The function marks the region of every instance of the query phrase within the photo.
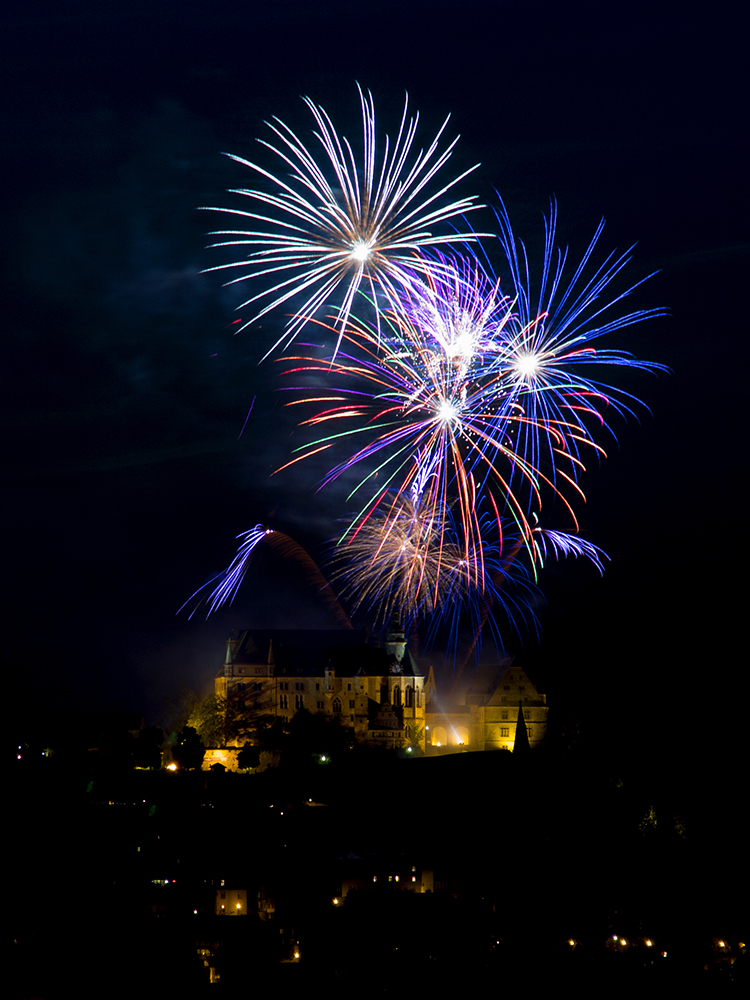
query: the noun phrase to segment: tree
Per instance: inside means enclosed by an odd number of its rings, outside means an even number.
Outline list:
[[[186,723],[195,729],[206,747],[221,747],[241,745],[249,740],[254,739],[256,733],[265,721],[265,717],[252,708],[248,708],[242,701],[210,693],[206,698],[194,705]]]
[[[237,764],[240,769],[245,770],[251,769],[257,767],[260,762],[260,756],[262,751],[262,747],[258,745],[245,745],[239,752],[237,756]]]
[[[160,728],[151,726],[144,729],[140,732],[134,743],[133,752],[135,767],[159,769],[161,763],[161,748],[164,738],[164,733]]]
[[[194,727],[186,725],[177,736],[172,749],[173,758],[180,766],[187,769],[199,769],[202,765],[205,749],[203,742]]]

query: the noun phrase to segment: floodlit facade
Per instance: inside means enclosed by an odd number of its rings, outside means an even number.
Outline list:
[[[479,666],[458,695],[442,699],[437,691],[431,671],[426,682],[428,704],[425,716],[427,754],[436,754],[466,750],[514,750],[517,741],[534,749],[543,741],[546,734],[548,708],[545,694],[539,691],[522,667],[507,659],[498,665]]]

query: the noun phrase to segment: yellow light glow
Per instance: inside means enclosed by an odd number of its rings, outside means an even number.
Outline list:
[[[166,769],[171,771],[175,771],[177,770],[177,766],[173,763],[173,764],[168,765]]]
[[[646,939],[644,943],[647,947],[651,947],[653,943],[650,939]]]
[[[339,900],[338,898],[334,898],[333,901],[333,905],[337,905],[339,904]]]

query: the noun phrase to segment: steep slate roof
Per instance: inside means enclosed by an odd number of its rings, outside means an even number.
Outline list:
[[[267,663],[271,653],[275,676],[323,676],[328,665],[332,666],[337,676],[354,676],[358,674],[381,676],[389,674],[394,658],[386,650],[368,646],[365,630],[326,630],[253,629],[240,632],[232,658],[233,664],[250,664]],[[400,674],[408,676],[423,675],[407,650],[401,663]]]
[[[465,703],[477,705],[499,705],[503,699],[500,687],[503,681],[508,681],[508,674],[512,672],[511,676],[516,679],[509,683],[508,697],[511,702],[520,701],[531,704],[540,704],[544,702],[544,698],[523,667],[509,658],[498,664],[478,667],[475,675],[466,690]],[[525,689],[521,696],[521,684]]]

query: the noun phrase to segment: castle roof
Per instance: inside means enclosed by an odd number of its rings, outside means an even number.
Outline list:
[[[324,676],[326,668],[332,668],[338,676],[353,676],[357,675],[382,676],[394,672],[395,657],[384,649],[376,648],[368,644],[365,629],[325,630],[251,629],[242,631],[229,643],[231,662],[236,665],[271,664],[275,676]],[[398,673],[408,676],[423,676],[408,650],[399,664]]]

